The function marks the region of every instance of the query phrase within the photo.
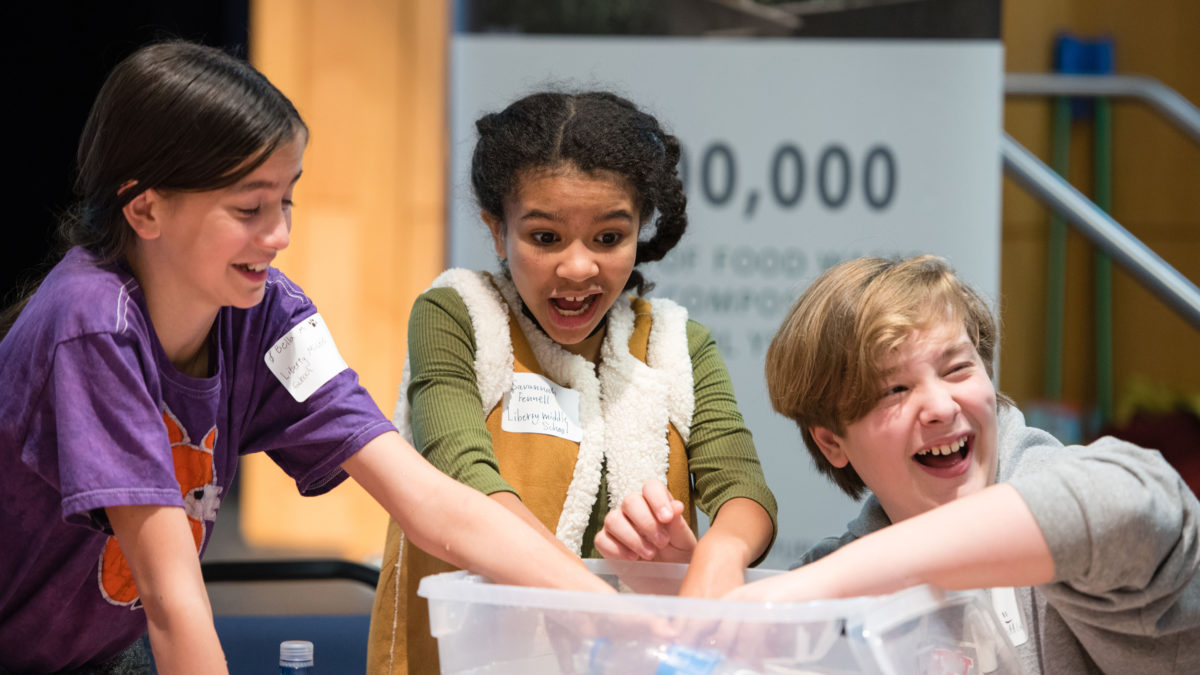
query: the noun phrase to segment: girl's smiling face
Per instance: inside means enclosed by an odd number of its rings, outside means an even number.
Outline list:
[[[593,352],[587,339],[622,293],[636,263],[639,209],[633,189],[622,177],[603,171],[587,173],[570,166],[523,172],[512,195],[505,200],[502,219],[485,211],[482,215],[491,232],[497,254],[506,260],[515,286],[526,306],[550,338],[575,353]]]
[[[836,467],[852,466],[894,523],[982,489],[994,481],[997,443],[996,392],[983,363],[961,323],[943,320],[925,329],[914,331],[884,363],[884,375],[875,407],[839,434],[822,427],[813,427],[812,434],[825,457]]]
[[[153,201],[154,226],[138,244],[142,249],[135,258],[135,269],[148,294],[159,295],[179,312],[213,314],[222,306],[247,308],[262,302],[268,267],[278,252],[286,247],[290,241],[292,193],[300,174],[306,138],[301,135],[278,148],[257,168],[235,184],[222,189],[194,192],[159,192],[148,198]]]

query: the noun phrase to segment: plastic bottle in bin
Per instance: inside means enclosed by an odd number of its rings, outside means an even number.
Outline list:
[[[721,652],[669,644],[656,644],[633,641],[613,642],[605,637],[590,642],[590,649],[587,654],[587,668],[583,671],[590,675],[759,675],[758,672],[726,659]]]
[[[313,675],[314,653],[313,643],[309,641],[293,640],[280,642],[280,675]]]

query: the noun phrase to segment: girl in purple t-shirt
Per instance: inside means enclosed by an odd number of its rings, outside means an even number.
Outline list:
[[[307,495],[327,491],[349,474],[362,484],[425,550],[443,552],[448,561],[505,582],[602,591],[612,590],[551,542],[491,500],[436,471],[399,437],[341,359],[325,324],[303,292],[269,264],[289,242],[293,188],[300,176],[308,129],[286,97],[249,65],[212,48],[174,41],[142,48],[113,69],[93,107],[78,150],[80,207],[62,229],[70,249],[32,295],[0,318],[0,494],[0,672],[45,672],[98,667],[131,660],[130,648],[147,630],[159,672],[216,673],[226,672],[198,562],[241,453],[266,451]]]

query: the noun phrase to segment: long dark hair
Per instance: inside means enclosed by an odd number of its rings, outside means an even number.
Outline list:
[[[479,138],[474,151],[471,173],[473,189],[481,208],[503,221],[503,202],[518,188],[518,181],[530,170],[571,165],[584,172],[609,171],[626,178],[634,189],[641,222],[647,222],[656,211],[653,236],[639,239],[635,264],[660,260],[676,245],[687,227],[686,199],[678,173],[680,150],[678,139],[664,131],[656,118],[638,109],[632,102],[606,91],[575,94],[544,92],[522,98],[500,112],[485,115],[476,122]],[[624,288],[637,288],[640,295],[653,287],[636,268]]]
[[[258,168],[277,148],[308,130],[292,103],[260,73],[244,61],[215,48],[179,40],[147,45],[121,61],[110,73],[95,100],[81,136],[77,153],[76,204],[59,222],[58,237],[63,252],[74,246],[85,247],[104,264],[124,260],[135,237],[121,210],[144,190],[207,191],[230,186]],[[7,333],[32,293],[0,313],[0,337]]]

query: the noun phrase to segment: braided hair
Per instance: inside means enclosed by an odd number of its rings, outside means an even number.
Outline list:
[[[625,178],[634,190],[635,203],[639,205],[639,222],[646,225],[657,212],[651,237],[639,236],[634,269],[624,289],[636,288],[640,295],[652,288],[635,265],[660,260],[676,245],[687,227],[686,199],[678,172],[680,146],[677,138],[665,132],[654,117],[638,109],[632,102],[608,92],[567,93],[543,92],[526,96],[499,112],[485,115],[475,123],[479,136],[472,159],[471,178],[475,196],[483,210],[503,220],[503,204],[519,187],[519,181],[530,171],[570,165],[583,172],[608,171]]]

